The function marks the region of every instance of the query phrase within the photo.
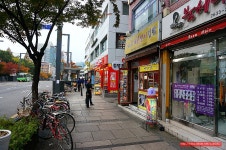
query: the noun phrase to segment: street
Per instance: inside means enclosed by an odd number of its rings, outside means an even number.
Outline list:
[[[0,85],[0,116],[4,116],[9,117],[13,115],[17,112],[17,108],[20,102],[21,100],[22,102],[23,97],[26,97],[31,91],[32,82],[1,82]],[[40,81],[39,84],[39,92],[46,91],[52,91],[52,81]]]

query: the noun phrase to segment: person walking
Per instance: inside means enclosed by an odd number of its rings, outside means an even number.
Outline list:
[[[88,109],[90,105],[94,105],[92,101],[92,90],[93,88],[91,83],[91,79],[89,79],[87,80],[86,89],[87,87],[86,96],[86,105]]]
[[[82,82],[81,84],[81,79],[79,77],[77,82],[78,86],[78,92],[80,92],[81,86]]]

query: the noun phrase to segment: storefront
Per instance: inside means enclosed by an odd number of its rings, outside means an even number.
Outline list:
[[[156,21],[149,25],[148,26],[137,33],[126,39],[126,46],[125,51],[126,55],[127,55],[125,59],[127,64],[128,64],[128,77],[127,90],[129,94],[127,95],[127,99],[129,103],[133,104],[139,108],[142,109],[146,110],[146,107],[145,102],[147,99],[147,90],[151,87],[155,88],[156,92],[157,93],[158,93],[159,83],[159,53],[158,49],[159,33],[159,21]]]
[[[163,87],[163,91],[167,91],[169,88],[169,95],[165,98],[166,104],[166,114],[169,113],[170,118],[178,121],[187,125],[191,125],[196,128],[210,134],[221,135],[226,135],[226,119],[225,121],[226,113],[225,96],[226,90],[225,86],[226,80],[226,29],[226,11],[225,13],[226,6],[223,1],[214,2],[204,1],[200,3],[194,0],[192,0],[170,14],[163,19],[163,40],[161,47],[162,54],[168,56],[169,64],[163,60],[164,65],[168,66],[168,69],[162,71],[167,73],[169,70],[169,79],[165,79],[172,85]],[[193,9],[198,10],[192,13],[189,18],[186,13]],[[198,11],[200,7],[205,9],[202,12]]]
[[[105,56],[101,58],[95,63],[94,72],[95,77],[93,78],[95,79],[94,82],[94,86],[100,87],[101,89],[100,93],[104,93],[102,92],[107,91],[108,83],[108,55]]]
[[[119,73],[119,69],[115,69],[114,64],[108,63],[108,54],[97,61],[94,68],[95,72],[95,81],[94,86],[96,87],[98,95],[99,93],[104,94],[108,93],[109,94],[118,93]],[[116,64],[117,68],[119,64]],[[119,63],[122,64],[122,62]],[[101,92],[100,90],[101,87]]]

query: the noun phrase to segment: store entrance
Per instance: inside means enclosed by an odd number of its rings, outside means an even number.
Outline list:
[[[219,67],[219,74],[218,78],[219,82],[219,100],[218,106],[219,110],[218,117],[218,132],[221,134],[226,136],[226,105],[226,55],[222,55],[218,57]]]
[[[137,105],[138,101],[138,69],[137,68],[132,70],[132,74],[133,80],[132,78],[133,82],[133,92],[131,93],[133,93],[132,97],[133,95],[132,100],[132,104]]]

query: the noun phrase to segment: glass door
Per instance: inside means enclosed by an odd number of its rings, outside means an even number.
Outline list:
[[[222,135],[226,136],[226,38],[224,37],[219,39],[219,43],[218,60],[218,82],[219,80],[218,89],[219,96],[218,111],[218,133]]]

